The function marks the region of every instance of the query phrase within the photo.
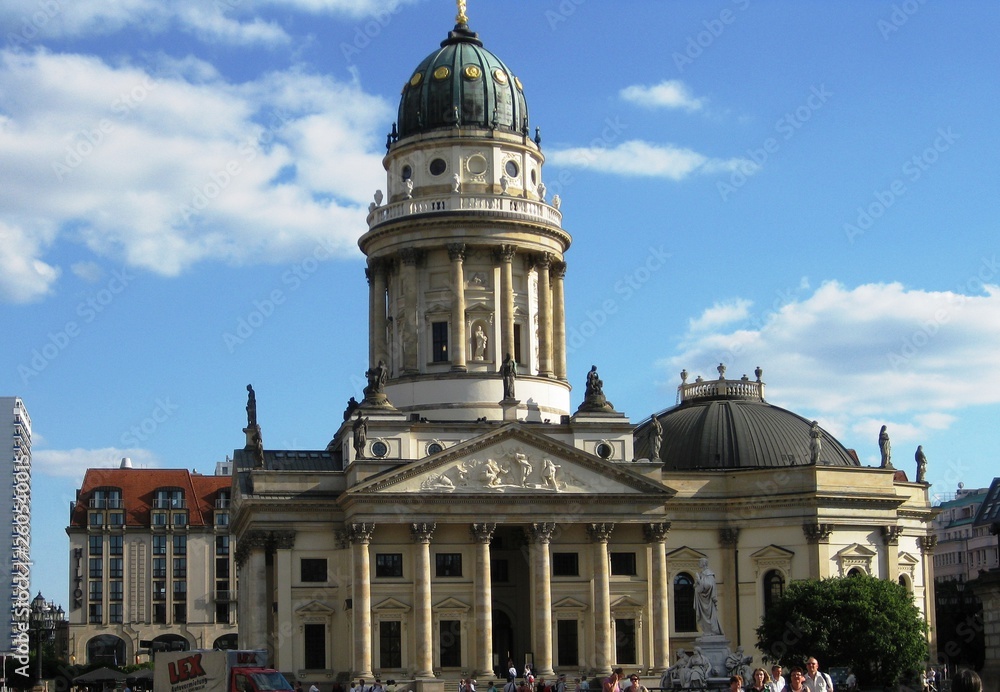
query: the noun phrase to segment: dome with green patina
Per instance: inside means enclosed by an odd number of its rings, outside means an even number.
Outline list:
[[[442,42],[439,49],[427,56],[413,72],[403,89],[398,114],[398,134],[400,138],[446,128],[481,128],[523,134],[528,134],[528,112],[520,80],[497,56],[485,49],[477,34],[469,29],[467,23],[460,21]]]

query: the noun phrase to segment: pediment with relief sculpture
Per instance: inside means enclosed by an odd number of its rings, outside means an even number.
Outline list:
[[[664,501],[674,494],[672,490],[629,469],[627,463],[608,462],[546,436],[538,435],[518,423],[511,423],[487,434],[464,442],[360,484],[348,491],[351,495],[377,494],[488,494],[497,496],[531,494],[597,494],[621,499],[622,495],[644,495],[644,499]]]

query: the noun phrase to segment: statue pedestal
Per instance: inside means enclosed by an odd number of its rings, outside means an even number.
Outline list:
[[[513,398],[504,398],[499,403],[503,411],[502,420],[506,422],[517,422],[517,408],[521,401]]]
[[[695,641],[695,646],[700,648],[705,657],[712,663],[712,678],[724,678],[728,682],[729,675],[726,664],[726,659],[730,652],[730,640],[724,635],[705,635],[698,637]]]

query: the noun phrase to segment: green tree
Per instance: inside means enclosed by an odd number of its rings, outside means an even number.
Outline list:
[[[809,656],[818,657],[824,670],[834,666],[850,666],[862,684],[891,685],[922,667],[927,659],[927,627],[906,588],[897,583],[865,576],[793,582],[780,600],[770,608],[757,629],[758,647],[767,662],[778,662],[785,666],[802,665]]]

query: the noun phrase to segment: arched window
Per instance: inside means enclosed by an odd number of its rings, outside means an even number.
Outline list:
[[[674,629],[678,632],[692,632],[697,631],[695,607],[694,602],[694,580],[688,573],[681,572],[675,577],[673,587],[673,595]]]
[[[119,666],[128,664],[126,653],[126,645],[124,640],[114,635],[104,634],[90,639],[87,644],[87,664],[99,664],[107,666]]]
[[[864,576],[865,572],[861,569],[857,567],[850,569],[847,576],[851,577],[855,577]]]
[[[765,574],[763,579],[764,599],[763,597],[764,612],[767,613],[774,604],[783,596],[785,584],[784,578],[781,572],[777,570],[771,570]]]
[[[222,650],[234,649],[238,648],[238,636],[234,633],[229,634],[217,638],[213,644],[213,649]]]

